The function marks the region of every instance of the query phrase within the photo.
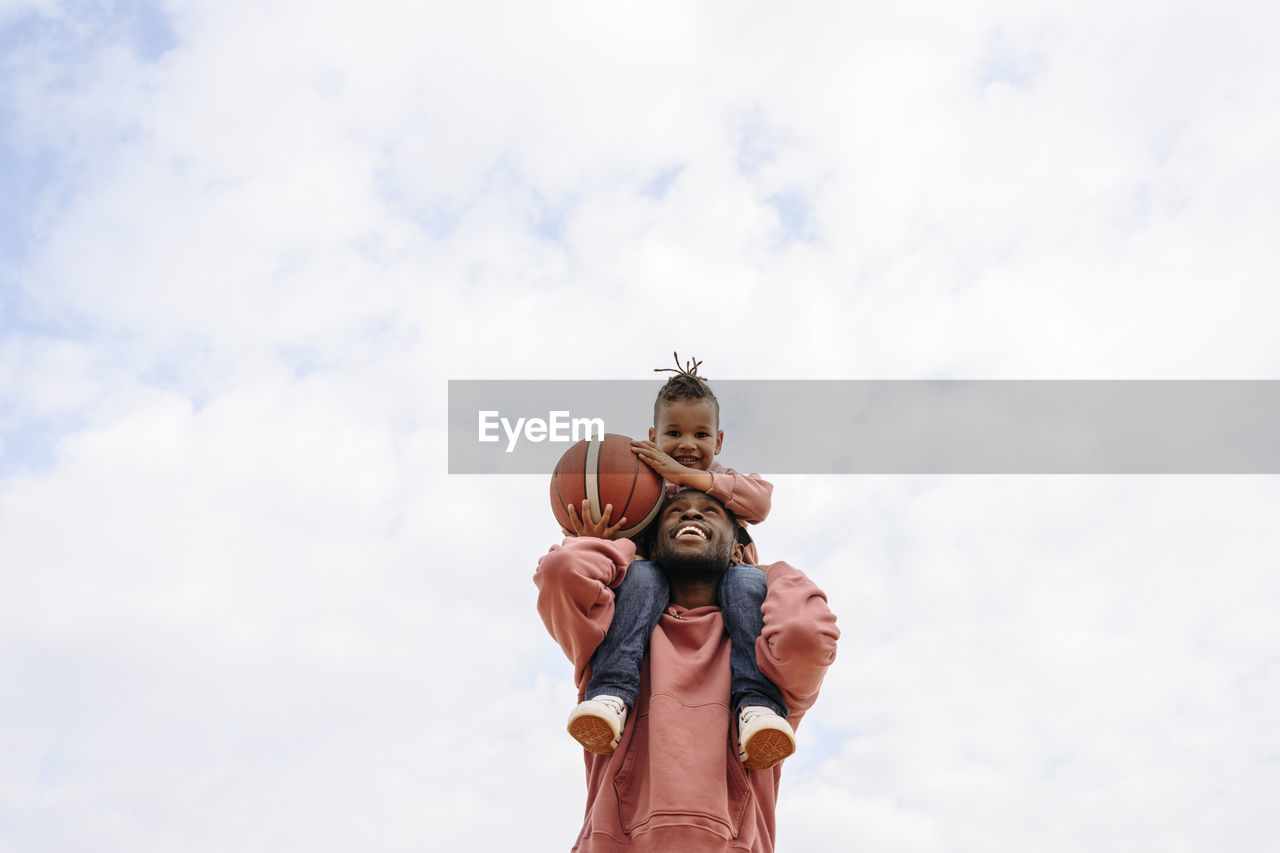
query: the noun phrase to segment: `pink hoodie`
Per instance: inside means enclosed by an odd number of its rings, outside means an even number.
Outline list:
[[[622,741],[612,757],[585,752],[587,803],[584,826],[573,850],[579,853],[691,853],[733,851],[769,853],[774,849],[776,805],[781,766],[765,771],[745,771],[737,757],[736,729],[730,707],[730,648],[718,606],[685,609],[672,604],[656,626],[642,670],[640,695],[628,716]],[[613,611],[613,588],[622,580],[635,552],[631,541],[571,536],[541,559],[533,579],[539,590],[538,609],[546,627],[573,664],[580,697],[588,679],[589,658],[607,630]],[[824,594],[805,574],[781,561],[768,568],[763,632],[755,647],[760,670],[782,689],[794,727],[813,704],[826,671],[834,659],[839,631]]]

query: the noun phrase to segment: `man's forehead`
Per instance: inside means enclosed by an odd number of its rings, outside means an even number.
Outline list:
[[[717,499],[706,493],[693,489],[685,488],[676,493],[669,499],[669,503],[673,503],[681,501],[707,501],[719,503]]]
[[[715,497],[699,491],[687,489],[679,492],[667,501],[663,508],[695,506],[713,506],[724,509],[724,505]]]

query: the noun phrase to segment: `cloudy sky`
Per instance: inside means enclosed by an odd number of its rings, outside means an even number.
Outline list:
[[[569,668],[535,616],[532,568],[556,537],[543,477],[449,476],[445,449],[448,379],[644,379],[679,349],[714,379],[1269,379],[1280,373],[1280,201],[1277,8],[1260,0],[1096,2],[622,3],[0,0],[0,851],[567,850],[582,819],[581,754],[562,728],[575,697]],[[1270,477],[797,477],[762,471],[776,482],[773,514],[756,532],[762,556],[800,565],[828,591],[844,632],[838,659],[784,774],[778,851],[1266,851],[1280,832],[1280,659],[1279,484]],[[789,411],[796,442],[840,442],[839,431]],[[728,435],[722,462],[748,471]]]

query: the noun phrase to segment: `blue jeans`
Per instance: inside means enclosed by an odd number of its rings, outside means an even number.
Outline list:
[[[669,603],[670,591],[667,577],[651,560],[635,560],[630,564],[623,580],[614,590],[614,613],[607,633],[593,654],[590,663],[591,675],[584,695],[589,699],[602,693],[622,698],[630,708],[634,708],[641,680],[641,667],[653,631]]]
[[[588,698],[603,694],[616,695],[633,708],[639,691],[641,666],[653,631],[669,603],[670,590],[666,575],[650,560],[636,560],[630,564],[624,580],[615,589],[614,615],[608,631],[591,658],[591,675],[584,694]],[[718,593],[725,629],[731,644],[731,700],[735,711],[745,705],[765,705],[784,717],[789,713],[780,690],[760,672],[756,662],[755,643],[763,628],[762,605],[766,592],[765,573],[752,566],[742,564],[728,569],[719,584]]]
[[[747,705],[761,705],[770,708],[785,719],[789,712],[779,688],[758,669],[755,644],[763,629],[762,605],[767,591],[765,572],[752,565],[740,564],[728,569],[722,577],[717,591],[726,632],[731,641],[731,696],[735,712]]]

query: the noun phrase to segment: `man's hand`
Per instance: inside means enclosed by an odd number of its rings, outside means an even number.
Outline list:
[[[654,441],[632,441],[632,449],[642,461],[669,482],[705,491],[711,488],[712,478],[709,472],[684,466],[659,448]]]
[[[590,521],[590,505],[588,500],[584,499],[581,506],[581,513],[576,512],[573,504],[565,504],[569,516],[571,529],[561,529],[565,536],[589,536],[606,539],[617,539],[617,533],[627,521],[625,516],[612,525],[608,524],[612,509],[612,504],[606,504],[600,520],[596,522]]]

